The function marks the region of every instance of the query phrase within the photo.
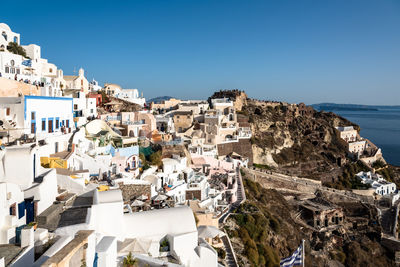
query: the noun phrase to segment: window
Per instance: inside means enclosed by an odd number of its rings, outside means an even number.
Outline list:
[[[55,126],[57,126],[54,128],[59,129],[59,122],[60,124],[59,118],[56,118],[56,122]]]
[[[11,73],[14,74],[15,72],[15,68],[11,68]]]
[[[6,116],[9,116],[10,114],[10,109],[8,106],[6,109]]]
[[[19,74],[20,74],[20,69],[16,69],[16,73]]]
[[[31,112],[31,120],[35,120],[35,112]]]
[[[46,129],[46,119],[42,119],[42,131],[45,131]]]
[[[5,67],[5,73],[9,73],[9,67]]]
[[[78,109],[78,105],[76,104],[74,104],[74,110],[77,110]]]
[[[66,127],[69,128],[69,120],[66,120]]]
[[[90,113],[94,113],[93,109],[90,109]]]
[[[10,61],[11,66],[15,66],[15,61],[13,60]]]
[[[49,73],[52,73],[53,71],[51,67],[49,70]]]
[[[6,31],[5,33],[3,30],[2,35],[7,42],[7,36]]]
[[[12,216],[16,216],[16,203],[12,203],[14,204],[10,205],[10,215]]]
[[[81,81],[81,86],[83,86],[83,78]]]
[[[18,39],[15,35],[14,40],[15,41],[13,42],[18,43]]]

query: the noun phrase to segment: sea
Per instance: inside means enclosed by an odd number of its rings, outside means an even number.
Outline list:
[[[338,110],[332,111],[335,113],[357,124],[361,127],[360,135],[363,137],[368,139],[381,148],[385,160],[392,165],[400,166],[400,108],[396,107],[379,107],[378,110],[361,110],[363,111]]]

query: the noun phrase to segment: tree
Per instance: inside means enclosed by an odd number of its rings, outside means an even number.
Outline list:
[[[158,151],[150,155],[149,159],[150,159],[152,165],[157,165],[155,166],[161,167],[162,165],[162,155],[161,151]]]
[[[12,53],[15,54],[20,55],[26,58],[27,58],[26,52],[24,48],[16,43],[14,42],[10,42],[7,47],[7,50]]]
[[[129,254],[124,258],[123,262],[123,266],[126,267],[130,267],[137,266],[138,261],[136,260],[138,259],[133,258],[132,254],[130,251]]]

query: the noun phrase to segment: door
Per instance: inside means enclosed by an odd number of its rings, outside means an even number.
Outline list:
[[[26,199],[25,201],[26,215],[26,224],[30,224],[29,223],[34,221],[34,204],[33,199],[31,200]]]
[[[53,131],[53,119],[49,119],[48,122],[48,133],[52,133]]]
[[[33,135],[36,131],[36,124],[37,123],[33,122],[31,124],[31,132]]]

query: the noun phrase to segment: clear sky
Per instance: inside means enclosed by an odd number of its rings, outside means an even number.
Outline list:
[[[8,23],[12,30],[21,34],[22,44],[34,43],[42,46],[42,56],[63,69],[65,74],[71,74],[81,66],[86,70],[88,79],[96,78],[100,83],[111,82],[120,84],[125,88],[138,88],[146,98],[167,95],[183,98],[206,98],[218,89],[235,88],[245,90],[250,97],[283,101],[312,103],[327,102],[373,104],[400,104],[400,1],[375,0],[287,1],[185,0],[99,1],[2,1],[0,9],[0,22]]]

